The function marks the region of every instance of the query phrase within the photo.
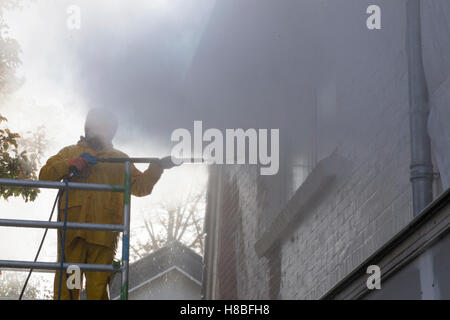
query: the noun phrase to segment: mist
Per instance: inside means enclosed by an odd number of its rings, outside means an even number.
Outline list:
[[[74,105],[74,114],[85,114],[90,107],[106,107],[114,111],[120,118],[120,129],[115,140],[119,145],[132,144],[142,145],[142,140],[149,141],[141,155],[160,155],[169,153],[173,144],[170,140],[171,133],[178,128],[193,130],[193,121],[202,120],[205,128],[255,128],[280,129],[281,151],[289,144],[295,144],[297,149],[309,149],[320,140],[317,152],[325,154],[342,139],[344,133],[354,130],[380,108],[364,106],[363,111],[355,109],[337,113],[336,105],[355,84],[365,89],[373,85],[364,79],[364,72],[352,65],[369,64],[368,70],[376,70],[385,57],[370,53],[386,36],[382,29],[375,35],[364,28],[366,1],[341,1],[341,6],[329,6],[327,2],[287,0],[280,5],[271,5],[271,0],[225,1],[202,0],[190,1],[117,1],[43,1],[31,4],[30,24],[22,28],[30,39],[24,61],[33,61],[35,74],[28,74],[25,80],[54,98],[65,94]],[[80,29],[70,30],[66,24],[71,15],[67,10],[71,4],[80,8]],[[401,29],[398,34],[391,35],[392,46],[384,55],[394,55],[404,50],[400,43],[396,43],[403,33]],[[349,49],[339,43],[352,37],[359,44]],[[61,83],[60,92],[53,91],[51,85],[45,86],[49,78],[55,83]],[[386,10],[385,22],[396,16],[395,10]],[[311,122],[311,117],[319,118],[316,125]],[[352,101],[349,105],[354,108],[359,104]]]

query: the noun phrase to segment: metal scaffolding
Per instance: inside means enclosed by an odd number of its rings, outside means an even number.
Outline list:
[[[125,163],[125,174],[124,185],[95,184],[71,182],[65,183],[66,182],[43,181],[0,179],[0,186],[24,187],[39,188],[62,189],[66,188],[71,189],[97,191],[120,192],[124,193],[124,204],[123,208],[124,216],[124,220],[122,225],[105,224],[83,223],[66,222],[66,228],[71,229],[122,232],[122,261],[121,265],[116,267],[112,265],[94,264],[63,263],[63,269],[65,270],[72,265],[78,266],[80,270],[87,271],[113,272],[118,271],[122,272],[120,296],[121,300],[128,300],[129,253],[130,223],[131,178],[131,162],[153,162],[155,158],[147,159],[131,158],[129,159],[115,159],[110,162],[121,162]],[[64,222],[60,221],[56,222],[46,221],[5,219],[0,219],[0,226],[9,227],[40,228],[60,229],[64,228]],[[26,261],[0,260],[0,267],[20,269],[32,269],[57,270],[61,267],[61,263],[57,262],[40,262]]]

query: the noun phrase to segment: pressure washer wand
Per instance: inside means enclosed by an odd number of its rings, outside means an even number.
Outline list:
[[[153,163],[160,164],[162,160],[167,158],[169,157],[161,158],[152,157],[150,158],[145,158],[133,157],[131,158],[100,158],[96,159],[100,162],[113,163],[123,163],[127,162],[136,163]],[[175,158],[175,159],[178,164],[173,163],[175,164],[173,165],[178,166],[184,163],[202,163],[204,159],[198,158]]]
[[[98,158],[99,163],[100,162],[115,163],[123,163],[127,162],[136,163],[159,163],[161,159],[159,158],[154,157],[152,158],[139,158],[133,157],[135,158]]]

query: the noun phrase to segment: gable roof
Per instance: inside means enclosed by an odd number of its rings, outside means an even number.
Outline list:
[[[177,269],[183,274],[200,285],[202,281],[202,257],[191,249],[178,241],[172,241],[161,248],[156,250],[135,262],[130,264],[129,277],[129,291],[150,280],[158,277],[173,269]],[[117,272],[113,277],[110,284],[110,294],[112,298],[119,295],[121,282],[121,273]]]

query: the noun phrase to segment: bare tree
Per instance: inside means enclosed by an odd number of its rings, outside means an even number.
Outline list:
[[[26,276],[23,272],[5,271],[0,271],[0,298],[5,299],[17,299],[19,296],[25,281]],[[52,283],[51,279],[42,275],[35,275],[28,284],[27,289],[25,292],[24,297],[26,299],[52,299],[53,295],[52,294]]]
[[[204,241],[203,226],[206,197],[206,188],[198,189],[191,188],[186,197],[173,201],[167,201],[163,200],[150,210],[144,218],[144,227],[149,237],[146,241],[139,240],[139,237],[133,237],[136,241],[130,245],[132,258],[137,259],[157,249],[162,247],[167,243],[175,240],[180,242],[191,248],[198,253],[203,255],[204,249]],[[137,233],[140,231],[136,230],[133,232]]]

